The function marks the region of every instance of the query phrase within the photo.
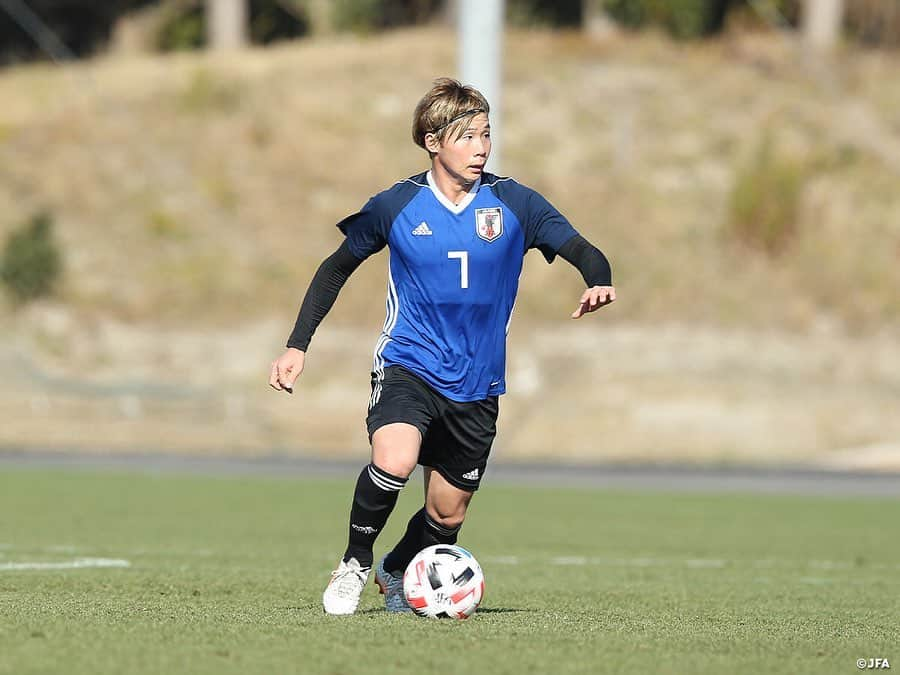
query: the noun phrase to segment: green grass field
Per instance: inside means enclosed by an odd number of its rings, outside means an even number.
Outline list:
[[[852,673],[858,658],[883,657],[900,667],[900,500],[729,495],[680,495],[486,486],[477,496],[460,542],[477,555],[486,573],[486,597],[476,616],[463,623],[384,614],[373,583],[366,590],[359,614],[345,618],[323,616],[319,594],[344,544],[351,481],[60,472],[16,468],[0,472],[0,673],[475,673]],[[398,537],[421,495],[419,486],[406,489],[376,555]],[[108,568],[62,568],[85,558],[125,561]]]

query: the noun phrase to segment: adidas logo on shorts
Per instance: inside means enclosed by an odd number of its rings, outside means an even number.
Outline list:
[[[471,471],[463,474],[462,477],[469,480],[477,480],[479,476],[479,471],[477,467]]]
[[[417,236],[424,236],[433,234],[428,225],[425,221],[422,221],[416,228],[412,230],[412,235]]]

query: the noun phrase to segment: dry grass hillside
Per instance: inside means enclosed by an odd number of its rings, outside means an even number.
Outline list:
[[[577,34],[520,32],[507,35],[503,171],[542,191],[613,260],[620,302],[586,322],[565,320],[582,288],[577,272],[529,255],[510,340],[510,395],[505,397],[497,452],[508,457],[551,456],[573,459],[810,462],[847,466],[900,467],[900,292],[900,55],[888,52],[845,52],[831,64],[812,63],[780,35],[747,36],[682,46],[652,35],[593,42]],[[369,262],[354,276],[314,342],[304,386],[292,398],[271,396],[263,387],[267,368],[291,326],[300,297],[318,262],[340,243],[334,223],[394,180],[426,168],[426,158],[409,140],[410,110],[434,77],[456,70],[453,38],[436,30],[414,30],[373,37],[304,42],[229,56],[192,55],[94,61],[61,68],[34,65],[0,72],[0,236],[41,208],[51,208],[65,259],[64,283],[54,299],[22,308],[0,305],[0,446],[249,452],[328,451],[362,453],[370,351],[383,317],[384,257]],[[735,222],[735,186],[751,193],[759,176],[784,170],[792,177],[794,205],[769,251]],[[769,154],[749,184],[739,182],[763,147]],[[776,201],[762,182],[762,204]]]

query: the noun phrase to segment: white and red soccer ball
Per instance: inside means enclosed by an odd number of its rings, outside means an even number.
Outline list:
[[[403,578],[404,592],[407,602],[416,614],[427,617],[465,619],[474,613],[482,600],[484,592],[484,575],[478,562],[467,550],[455,545],[436,545],[424,549],[417,554],[408,565]]]

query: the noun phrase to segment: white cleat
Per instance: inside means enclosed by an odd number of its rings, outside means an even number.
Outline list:
[[[357,608],[371,568],[362,568],[356,558],[351,558],[348,562],[341,561],[337,569],[332,573],[332,577],[323,594],[323,608],[326,613],[332,615],[349,615],[354,614]]]
[[[375,579],[380,591],[385,597],[385,607],[388,612],[413,612],[406,600],[403,585],[403,578],[395,576],[385,570],[384,565],[385,556],[381,558],[375,572]]]

